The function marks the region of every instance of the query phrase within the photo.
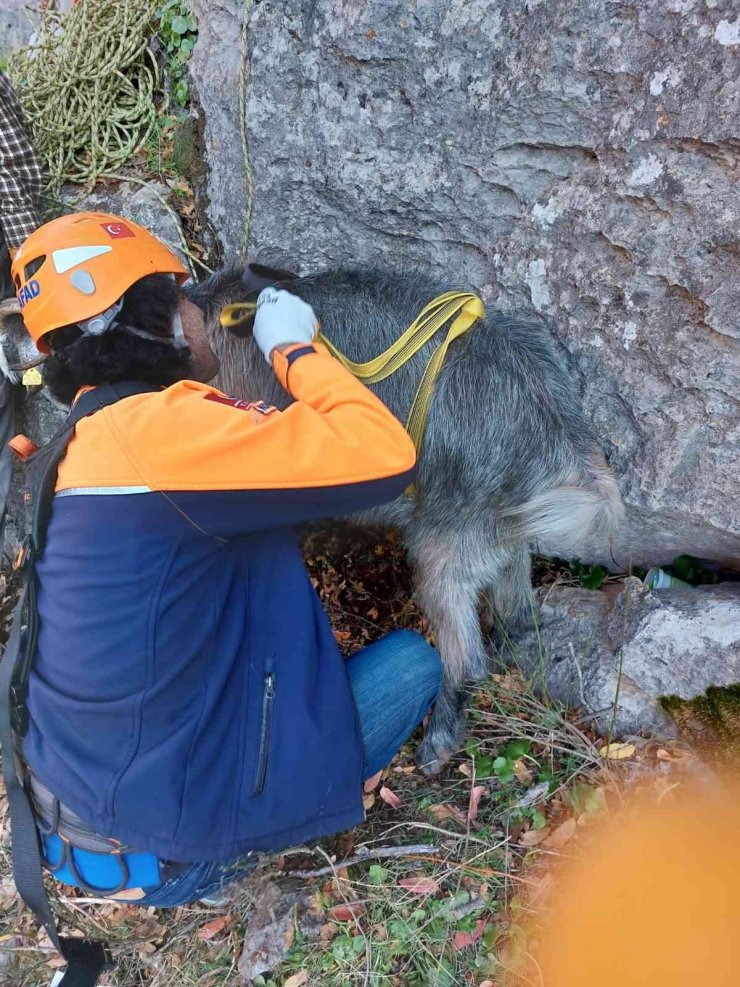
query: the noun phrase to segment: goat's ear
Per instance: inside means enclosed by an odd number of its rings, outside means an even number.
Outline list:
[[[265,288],[281,282],[294,282],[298,277],[295,273],[255,263],[249,263],[244,270],[241,279],[247,295],[257,294]]]

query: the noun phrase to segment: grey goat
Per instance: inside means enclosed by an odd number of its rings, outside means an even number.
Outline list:
[[[436,382],[419,459],[415,493],[362,515],[360,522],[399,528],[413,565],[416,596],[432,624],[444,666],[444,686],[417,754],[417,762],[427,775],[438,772],[461,742],[466,682],[486,677],[490,663],[478,613],[481,594],[486,595],[498,626],[499,644],[532,619],[530,546],[538,540],[575,542],[598,526],[612,530],[624,513],[618,487],[580,408],[574,380],[557,355],[554,341],[542,324],[493,313],[452,345]],[[371,359],[392,343],[428,302],[444,291],[461,289],[416,273],[397,274],[364,270],[332,270],[301,278],[255,266],[219,272],[189,292],[206,313],[213,347],[222,364],[216,384],[233,396],[285,407],[292,400],[277,382],[253,341],[219,329],[218,314],[223,304],[252,298],[267,283],[279,283],[312,305],[327,337],[355,362]],[[406,418],[424,368],[442,333],[403,367],[372,388],[402,422]]]

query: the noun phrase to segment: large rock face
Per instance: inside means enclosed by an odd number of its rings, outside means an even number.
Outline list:
[[[643,0],[628,6],[600,0],[499,0],[319,0],[251,4],[246,120],[256,189],[250,253],[280,251],[305,272],[337,263],[415,264],[478,286],[489,306],[544,318],[572,357],[589,414],[617,473],[631,516],[613,554],[619,564],[668,561],[680,551],[727,561],[740,557],[740,512],[737,505],[740,351],[738,144],[740,18],[732,0]],[[239,129],[240,0],[194,1],[201,31],[192,70],[205,117],[210,215],[228,255],[240,247],[247,202]],[[594,545],[590,557],[605,557],[605,546]]]

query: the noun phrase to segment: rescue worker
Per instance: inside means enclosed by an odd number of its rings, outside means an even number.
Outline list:
[[[304,521],[365,509],[399,496],[413,477],[415,450],[403,427],[380,401],[314,341],[317,320],[311,307],[285,291],[267,289],[259,297],[253,338],[295,401],[285,412],[231,398],[205,383],[218,371],[200,310],[182,293],[187,271],[168,247],[136,223],[106,214],[85,213],[59,218],[32,233],[15,256],[12,272],[27,329],[47,358],[43,376],[53,395],[70,405],[111,384],[125,395],[79,421],[60,466],[43,553],[35,564],[39,625],[27,700],[28,724],[21,751],[48,865],[58,879],[103,896],[170,907],[210,896],[250,867],[255,851],[275,851],[353,826],[363,820],[361,783],[388,763],[434,702],[442,680],[438,654],[420,635],[397,631],[344,662],[304,567],[295,529]]]

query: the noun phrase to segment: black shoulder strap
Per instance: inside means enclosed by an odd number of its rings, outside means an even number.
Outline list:
[[[111,965],[106,943],[59,936],[44,885],[41,855],[34,813],[17,768],[15,734],[24,735],[27,725],[26,701],[28,680],[34,658],[38,621],[34,572],[34,563],[43,551],[56,483],[58,467],[65,454],[77,423],[83,418],[125,397],[158,390],[155,386],[132,381],[112,385],[102,385],[84,394],[71,411],[62,429],[33,457],[36,477],[33,493],[33,521],[31,533],[24,544],[20,596],[14,615],[10,634],[0,665],[0,743],[3,755],[3,774],[10,812],[12,843],[12,860],[14,881],[23,900],[46,930],[52,942],[66,960],[68,965],[58,987],[94,987],[102,971]]]

